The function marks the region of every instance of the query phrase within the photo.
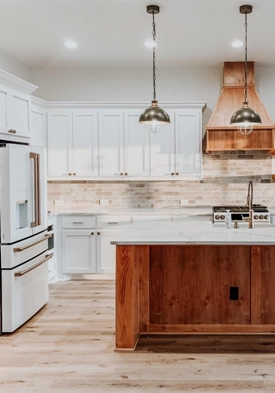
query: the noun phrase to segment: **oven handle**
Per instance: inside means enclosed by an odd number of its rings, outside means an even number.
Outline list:
[[[44,259],[36,264],[22,271],[15,272],[14,275],[16,277],[20,277],[24,275],[38,267],[43,264],[47,261],[53,257],[53,253],[51,254],[46,255]]]
[[[45,235],[45,237],[31,244],[24,247],[16,248],[13,249],[13,252],[18,253],[16,252],[21,252],[38,244],[46,240],[47,239],[51,238],[54,235],[50,234],[46,234],[48,235]]]

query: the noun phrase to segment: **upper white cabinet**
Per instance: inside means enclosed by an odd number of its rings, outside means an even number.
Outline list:
[[[99,177],[107,177],[122,176],[124,173],[124,154],[123,125],[123,111],[119,110],[103,110],[99,112]]]
[[[48,176],[53,177],[72,176],[73,171],[72,168],[72,111],[66,110],[56,111],[48,112],[48,130],[47,137],[48,159]]]
[[[30,95],[37,87],[23,80],[1,70],[0,71],[0,129],[1,139],[13,141],[27,141],[26,138],[30,138],[31,126],[31,97]]]
[[[202,139],[201,114],[198,110],[190,109],[183,110],[176,110],[175,115],[175,175],[189,179],[202,179]]]
[[[141,108],[127,108],[126,103],[123,108],[105,108],[60,110],[56,109],[48,112],[48,176],[51,180],[64,178],[71,179],[90,179],[94,178],[108,180],[117,179],[121,180],[172,179],[178,178],[185,179],[202,179],[202,139],[201,120],[204,103],[199,103],[193,106],[189,104],[185,109],[184,104],[168,108],[171,124],[163,127],[156,133],[151,133],[145,126],[138,124]]]
[[[33,104],[33,101],[31,104],[31,125],[30,140],[30,144],[33,146],[45,147],[45,113],[44,109],[37,105]]]
[[[98,138],[98,130],[97,113],[96,111],[87,109],[88,110],[73,110],[73,117],[72,140],[72,167],[74,176],[98,176],[99,161]]]

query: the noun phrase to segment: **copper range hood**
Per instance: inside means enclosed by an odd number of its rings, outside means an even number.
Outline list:
[[[271,152],[274,148],[274,125],[270,118],[255,89],[254,74],[254,62],[247,62],[248,70],[247,76],[248,90],[247,88],[249,106],[255,110],[261,117],[262,123],[254,127],[252,133],[245,136],[239,133],[235,126],[230,124],[230,119],[234,112],[242,106],[244,90],[244,62],[225,62],[223,76],[223,88],[217,104],[208,123],[204,140],[204,148],[205,152],[218,151],[251,150],[265,150]]]

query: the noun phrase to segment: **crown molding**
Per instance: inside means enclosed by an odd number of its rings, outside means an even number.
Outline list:
[[[48,101],[35,98],[34,103],[38,102],[39,106],[43,104],[45,109],[95,109],[106,108],[113,109],[126,108],[124,107],[143,110],[151,104],[147,101]],[[180,109],[184,108],[195,109],[201,109],[203,112],[206,108],[207,103],[204,101],[163,101],[159,104],[163,107],[167,108]]]
[[[1,84],[11,88],[15,89],[24,93],[29,94],[33,93],[38,87],[38,86],[32,84],[24,80],[13,75],[2,70],[0,70],[0,82]]]

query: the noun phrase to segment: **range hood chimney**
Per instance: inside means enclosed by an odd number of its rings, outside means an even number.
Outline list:
[[[248,135],[242,135],[232,123],[230,126],[230,120],[233,113],[240,108],[243,101],[244,81],[244,62],[225,62],[223,71],[223,88],[217,104],[207,125],[204,143],[205,152],[218,151],[251,150],[261,150],[272,151],[274,148],[274,125],[267,113],[265,108],[256,92],[254,78],[254,62],[247,62],[247,93],[249,105],[252,108],[261,116],[262,123],[253,127],[252,133]]]

